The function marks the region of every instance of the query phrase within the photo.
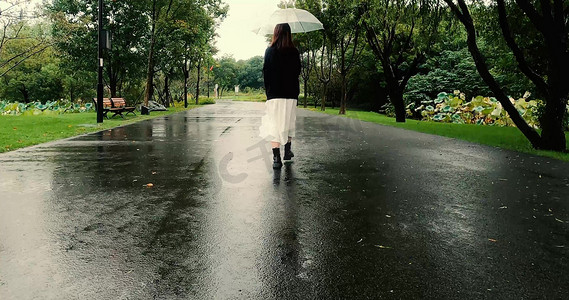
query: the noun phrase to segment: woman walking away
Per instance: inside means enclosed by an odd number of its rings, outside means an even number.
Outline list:
[[[266,114],[263,116],[260,131],[260,137],[270,139],[274,157],[273,160],[273,169],[280,169],[282,166],[280,151],[280,145],[284,143],[284,160],[290,160],[294,155],[291,150],[291,141],[295,134],[296,110],[299,93],[299,77],[301,70],[300,54],[293,43],[290,26],[286,23],[276,25],[273,36],[271,45],[266,49],[263,68],[264,82],[267,99],[266,104]]]

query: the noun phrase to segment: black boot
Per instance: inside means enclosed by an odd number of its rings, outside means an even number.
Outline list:
[[[273,163],[273,169],[278,169],[282,168],[282,163],[280,153],[280,148],[273,148],[273,156],[274,154]]]
[[[289,142],[284,145],[285,151],[283,159],[286,160],[291,160],[294,155],[292,151],[291,150],[291,142]]]

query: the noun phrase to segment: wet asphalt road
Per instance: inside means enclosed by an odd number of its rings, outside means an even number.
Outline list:
[[[300,110],[297,137],[293,143],[294,161],[275,173],[272,169],[269,145],[256,136],[264,103],[224,102],[120,128],[0,155],[0,299],[420,299],[569,299],[569,163],[531,156],[424,134]]]

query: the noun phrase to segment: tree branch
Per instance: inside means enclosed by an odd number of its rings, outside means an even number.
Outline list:
[[[528,63],[525,58],[523,51],[520,49],[513,36],[507,19],[507,14],[504,0],[497,0],[498,13],[499,19],[499,23],[506,43],[511,50],[517,62],[520,69],[536,86],[539,91],[544,95],[548,95],[549,94],[547,82],[536,72],[530,68]]]
[[[36,51],[31,53],[25,57],[23,58],[15,64],[1,74],[0,73],[0,77],[4,77],[5,75],[23,62],[30,57],[41,52],[42,52],[51,46],[53,45],[49,44],[44,47]]]
[[[463,24],[467,32],[467,44],[476,66],[479,73],[482,78],[486,83],[494,95],[509,115],[512,120],[520,130],[527,138],[533,146],[533,147],[537,149],[541,148],[541,138],[534,128],[530,127],[510,101],[509,98],[490,72],[485,60],[485,58],[478,47],[476,39],[476,32],[471,15],[465,2],[465,0],[458,0],[458,2],[460,9],[454,4],[453,0],[443,0],[449,5],[453,11],[460,13],[459,18]],[[517,0],[521,2],[525,0]]]
[[[546,29],[544,23],[544,19],[538,12],[532,4],[527,0],[515,0],[518,5],[524,12],[528,17],[532,23],[537,29],[543,33],[547,30]]]

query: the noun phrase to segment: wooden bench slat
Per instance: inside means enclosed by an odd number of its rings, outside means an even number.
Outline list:
[[[123,112],[126,112],[126,114],[131,113],[136,116],[135,112],[135,107],[126,107],[126,101],[122,98],[103,98],[103,115],[108,118],[108,112],[112,112],[113,116],[111,118],[118,115],[124,119]],[[94,103],[97,108],[97,98],[93,98]]]
[[[113,106],[123,108],[127,113],[125,114],[132,113],[133,115],[137,115],[134,112],[136,108],[134,107],[127,107],[126,104],[126,100],[125,102],[124,98],[111,98],[112,103],[113,101]]]

